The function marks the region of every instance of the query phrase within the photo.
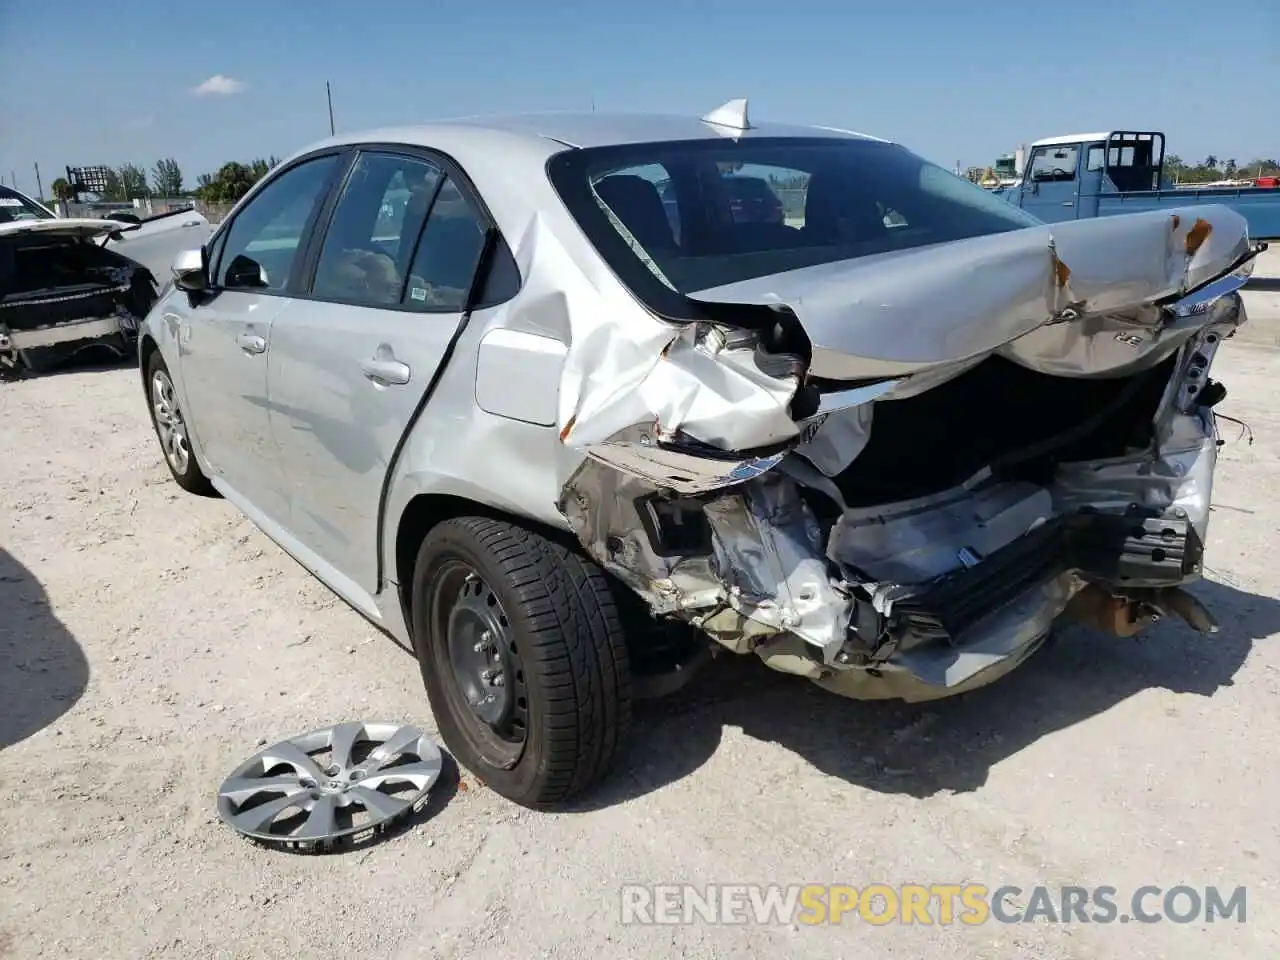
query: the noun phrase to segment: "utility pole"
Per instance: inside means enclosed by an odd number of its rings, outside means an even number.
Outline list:
[[[43,190],[41,177],[39,169],[38,162],[34,163],[35,174],[37,183],[37,189],[38,199],[43,200]]]
[[[330,131],[331,137],[335,133],[330,83],[326,80],[326,94],[328,105]]]

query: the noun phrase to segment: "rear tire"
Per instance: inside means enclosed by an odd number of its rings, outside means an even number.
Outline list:
[[[461,764],[499,794],[523,806],[541,808],[562,803],[603,778],[627,734],[631,719],[631,672],[623,628],[607,578],[600,568],[569,548],[512,523],[481,517],[462,517],[441,522],[425,537],[417,556],[412,589],[413,634],[427,694],[443,740]]]
[[[163,458],[174,480],[186,491],[203,496],[216,496],[216,491],[197,463],[189,442],[186,424],[170,374],[159,350],[155,350],[148,359],[146,387],[151,420],[161,447]]]

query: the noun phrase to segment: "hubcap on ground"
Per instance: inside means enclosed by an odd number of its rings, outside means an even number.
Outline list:
[[[390,723],[347,722],[294,737],[263,750],[235,770],[220,787],[218,797],[219,818],[239,832],[259,840],[324,847],[352,834],[382,830],[417,807],[441,774],[442,756],[438,747],[414,727]]]
[[[186,426],[178,406],[172,381],[164,370],[156,370],[152,378],[151,389],[153,409],[158,434],[166,457],[175,471],[183,475],[188,469],[190,454]]]
[[[455,686],[475,719],[497,738],[505,752],[522,745],[527,733],[527,704],[523,668],[512,626],[496,593],[470,565],[460,561],[450,561],[436,579],[435,622],[443,632]]]

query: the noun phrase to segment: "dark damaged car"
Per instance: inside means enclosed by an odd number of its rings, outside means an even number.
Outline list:
[[[140,346],[144,385],[169,467],[187,490],[218,490],[344,599],[417,653],[439,731],[458,759],[503,795],[531,805],[564,800],[600,776],[617,750],[641,686],[656,689],[698,648],[756,655],[770,666],[851,698],[931,700],[989,684],[1026,661],[1064,617],[1128,637],[1166,615],[1212,632],[1212,617],[1184,587],[1201,576],[1218,440],[1214,410],[1226,391],[1210,374],[1216,350],[1246,318],[1239,294],[1257,251],[1239,214],[1215,205],[1047,225],[895,144],[843,131],[748,123],[743,102],[702,117],[563,115],[460,121],[339,137],[295,154],[251,192],[206,245],[174,263],[175,287],[147,317]],[[763,176],[803,191],[803,209],[784,221],[735,218],[728,176]],[[393,218],[385,214],[387,196],[413,197]],[[322,803],[303,832],[327,828]],[[674,231],[661,191],[680,207]]]
[[[10,188],[0,187],[0,366],[17,373],[46,371],[87,348],[104,349],[121,358],[133,356],[138,326],[159,296],[154,269],[121,251],[145,225],[135,217],[123,221],[83,218],[60,218],[38,202]],[[187,210],[184,219],[203,218]]]

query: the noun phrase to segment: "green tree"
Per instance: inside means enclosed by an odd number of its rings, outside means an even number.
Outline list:
[[[120,182],[123,195],[121,199],[128,200],[144,197],[149,195],[146,173],[142,168],[132,163],[124,163],[117,172]]]
[[[55,199],[69,201],[73,199],[72,189],[70,184],[64,177],[58,177],[51,183],[50,188]]]
[[[233,161],[222,165],[214,175],[201,175],[199,194],[202,199],[208,202],[223,203],[232,203],[244,196],[256,181],[250,166]]]
[[[158,161],[153,168],[151,176],[154,194],[159,197],[169,198],[181,196],[183,189],[183,175],[175,158],[165,158]]]
[[[105,178],[105,188],[100,197],[103,201],[120,202],[128,199],[125,193],[121,177],[116,170],[108,168]]]
[[[1252,177],[1275,176],[1280,175],[1280,163],[1272,159],[1256,158],[1241,167],[1241,175]]]

